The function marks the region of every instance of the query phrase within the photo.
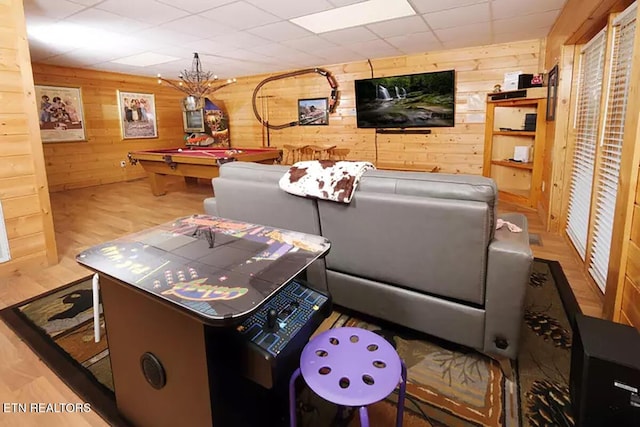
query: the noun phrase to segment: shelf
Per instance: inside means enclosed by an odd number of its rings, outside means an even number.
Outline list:
[[[496,165],[514,168],[521,169],[529,170],[533,170],[533,162],[524,163],[520,162],[516,162],[507,160],[491,160],[491,165]]]
[[[536,133],[535,131],[493,131],[493,135],[517,136],[535,137]]]

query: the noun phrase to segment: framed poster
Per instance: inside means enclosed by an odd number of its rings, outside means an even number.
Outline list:
[[[39,124],[42,142],[69,142],[86,141],[85,129],[84,114],[81,92],[81,88],[35,85],[35,92],[38,105]]]
[[[558,65],[556,64],[549,73],[548,78],[547,108],[546,115],[546,121],[554,121],[555,119],[557,101],[558,79]]]
[[[315,125],[328,125],[328,98],[313,98],[309,99],[298,99],[298,110],[299,124],[300,126]]]
[[[118,91],[118,104],[122,138],[127,139],[152,138],[158,137],[155,109],[155,98],[153,94]]]

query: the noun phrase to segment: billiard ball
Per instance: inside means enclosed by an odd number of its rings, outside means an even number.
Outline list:
[[[178,152],[182,152],[183,151],[180,147],[178,150]]]

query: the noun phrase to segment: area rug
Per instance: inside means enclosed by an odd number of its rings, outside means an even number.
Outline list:
[[[505,377],[497,363],[483,354],[433,337],[343,310],[337,311],[322,325],[323,329],[345,326],[358,326],[378,333],[393,344],[409,369],[404,425],[408,427],[481,426],[573,426],[568,387],[572,320],[579,308],[558,262],[536,259],[526,295],[526,310],[522,325],[522,341],[513,381]],[[93,339],[91,280],[86,279],[0,311],[0,317],[82,398],[87,402],[111,425],[127,425],[116,410],[104,323],[100,326],[103,338],[98,344]],[[336,414],[338,409],[320,399],[308,390],[303,390],[298,403],[299,420],[302,426],[359,425],[358,415],[353,411]],[[369,408],[371,427],[394,425],[397,393]]]

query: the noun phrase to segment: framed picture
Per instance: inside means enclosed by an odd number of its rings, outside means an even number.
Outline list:
[[[556,112],[557,101],[558,79],[558,65],[556,64],[549,73],[548,78],[547,108],[546,113],[546,121],[554,121]]]
[[[121,127],[122,139],[158,138],[155,104],[155,98],[153,94],[118,91],[118,104]]]
[[[298,99],[298,110],[299,124],[300,126],[315,125],[328,125],[328,98],[312,98],[308,99]]]
[[[69,142],[86,141],[84,114],[81,92],[81,88],[35,85],[35,92],[38,105],[39,124],[42,142]]]

